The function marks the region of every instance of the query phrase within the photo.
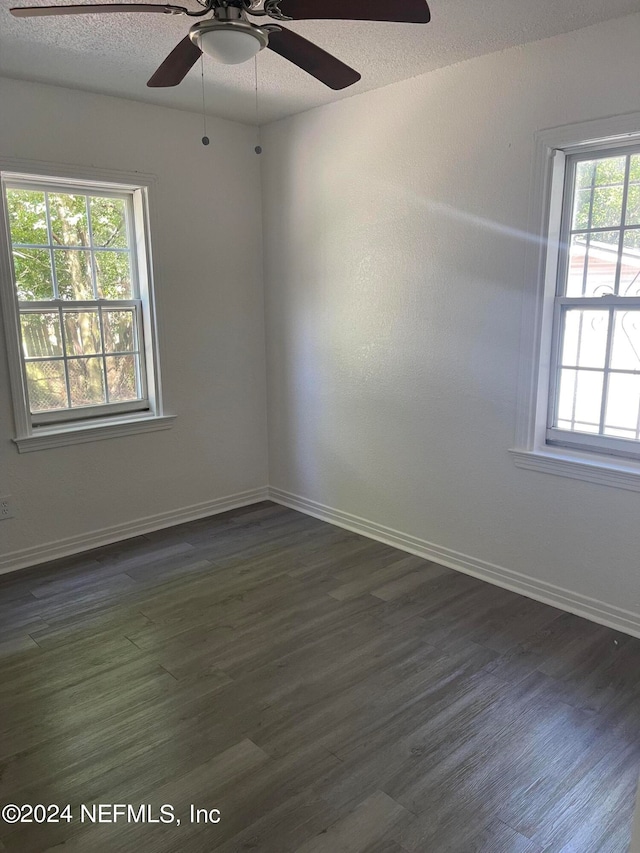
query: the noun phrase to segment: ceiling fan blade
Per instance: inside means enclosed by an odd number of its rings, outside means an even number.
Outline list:
[[[279,10],[286,16],[294,20],[317,19],[379,21],[417,23],[428,23],[431,18],[429,7],[426,0],[282,0],[278,4]]]
[[[55,6],[13,7],[9,12],[16,17],[32,17],[113,13],[140,12],[162,13],[174,15],[186,13],[186,8],[177,6],[142,3],[115,3],[111,4],[91,4]]]
[[[192,42],[187,35],[178,44],[165,59],[152,76],[147,83],[147,87],[170,87],[178,85],[184,78],[202,54],[200,48]]]
[[[336,90],[342,89],[355,83],[362,78],[360,74],[318,46],[290,30],[281,29],[269,32],[268,48],[272,50],[310,74],[329,87]]]

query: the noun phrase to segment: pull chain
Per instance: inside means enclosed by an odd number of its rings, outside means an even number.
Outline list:
[[[260,131],[259,120],[258,97],[258,72],[257,53],[254,59],[254,69],[255,91],[255,111],[256,133],[256,140],[255,153],[259,155],[262,153],[262,148],[260,144]]]
[[[204,134],[202,138],[202,144],[206,146],[210,144],[209,136],[207,136],[206,119],[205,93],[204,78],[204,54],[201,54],[201,71],[202,93],[202,102],[203,124],[203,130]]]

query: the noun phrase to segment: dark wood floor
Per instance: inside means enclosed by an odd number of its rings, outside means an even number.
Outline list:
[[[475,853],[626,853],[640,760],[640,641],[272,504],[263,503],[0,579],[0,804],[71,803],[72,823],[0,825],[0,850],[28,853],[49,850],[90,853]],[[80,804],[149,804],[155,817],[161,804],[171,804],[182,824],[80,823]],[[219,825],[191,824],[189,805],[222,811]]]

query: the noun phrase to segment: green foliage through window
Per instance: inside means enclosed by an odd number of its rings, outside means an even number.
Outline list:
[[[18,295],[21,301],[44,301],[54,299],[54,281],[58,282],[58,298],[77,300],[97,298],[110,299],[132,299],[131,256],[128,242],[126,205],[124,199],[57,192],[48,192],[17,188],[8,188],[6,195]]]
[[[128,233],[128,205],[124,198],[15,186],[7,188],[6,199],[17,294],[21,304],[20,315],[22,347],[32,412],[51,412],[56,410],[134,401],[142,397],[138,318],[132,303],[137,301],[133,286],[131,250]],[[85,303],[82,307],[64,304],[71,301]],[[49,304],[35,307],[35,301]]]

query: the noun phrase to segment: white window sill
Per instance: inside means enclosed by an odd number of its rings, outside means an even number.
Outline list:
[[[509,451],[517,467],[590,482],[632,491],[640,492],[640,463],[632,460],[598,454],[588,454],[570,450],[547,447],[539,450],[523,450],[513,449]]]
[[[14,439],[20,453],[36,451],[62,446],[88,442],[142,433],[168,429],[172,427],[176,416],[151,416],[146,414],[136,417],[103,419],[97,422],[90,422],[35,428],[32,435],[20,437]]]

